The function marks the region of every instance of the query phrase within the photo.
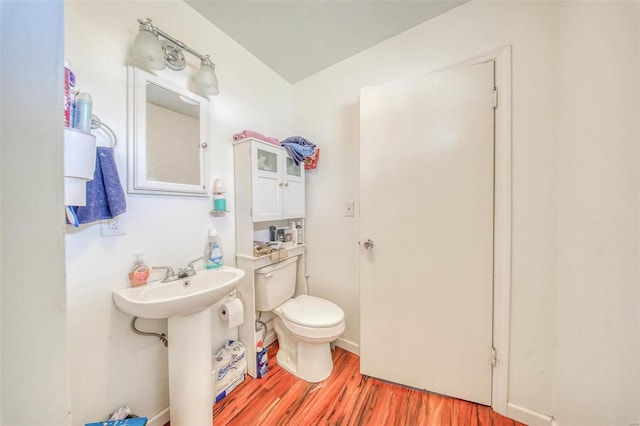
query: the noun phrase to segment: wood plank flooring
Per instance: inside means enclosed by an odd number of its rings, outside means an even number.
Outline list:
[[[334,369],[331,376],[321,383],[313,384],[298,379],[278,366],[275,359],[278,348],[277,342],[269,347],[269,372],[263,380],[249,377],[228,396],[213,406],[214,426],[229,425],[245,426],[254,425],[337,425],[380,426],[384,425],[475,426],[518,426],[522,424],[497,414],[488,407],[382,381],[359,374],[359,357],[338,347],[333,351]]]

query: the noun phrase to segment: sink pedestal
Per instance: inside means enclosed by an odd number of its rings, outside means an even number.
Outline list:
[[[212,412],[213,393],[211,378],[211,309],[207,308],[199,312],[185,316],[175,316],[168,318],[168,335],[169,339],[168,352],[169,374],[170,418],[171,425],[182,426],[211,426],[213,421]]]
[[[195,275],[164,283],[150,283],[144,286],[122,288],[113,291],[113,301],[121,311],[132,316],[156,319],[167,318],[169,339],[168,352],[170,408],[170,421],[173,426],[212,426],[213,391],[211,377],[212,364],[211,331],[211,306],[220,301],[235,289],[245,274],[243,270],[226,266],[214,269],[197,271]]]

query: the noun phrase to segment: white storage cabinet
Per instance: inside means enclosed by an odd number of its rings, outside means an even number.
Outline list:
[[[241,209],[249,207],[249,213],[253,222],[260,222],[287,219],[303,218],[305,214],[305,175],[303,162],[297,166],[285,149],[271,144],[252,139],[246,139],[235,144],[236,192],[236,200],[238,207],[238,214],[245,214]]]

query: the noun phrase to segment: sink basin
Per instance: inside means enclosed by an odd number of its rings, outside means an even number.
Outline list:
[[[156,281],[140,287],[119,289],[113,291],[113,299],[117,307],[123,312],[133,316],[155,319],[169,318],[175,316],[187,316],[203,310],[220,301],[237,287],[244,274],[243,270],[232,267],[224,266],[215,269],[198,271],[196,275],[166,283]]]

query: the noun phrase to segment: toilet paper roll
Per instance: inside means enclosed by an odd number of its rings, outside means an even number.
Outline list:
[[[237,327],[243,323],[244,315],[244,311],[242,302],[239,298],[235,298],[230,301],[221,305],[219,309],[219,316],[223,321],[227,323],[227,328],[230,329]]]

